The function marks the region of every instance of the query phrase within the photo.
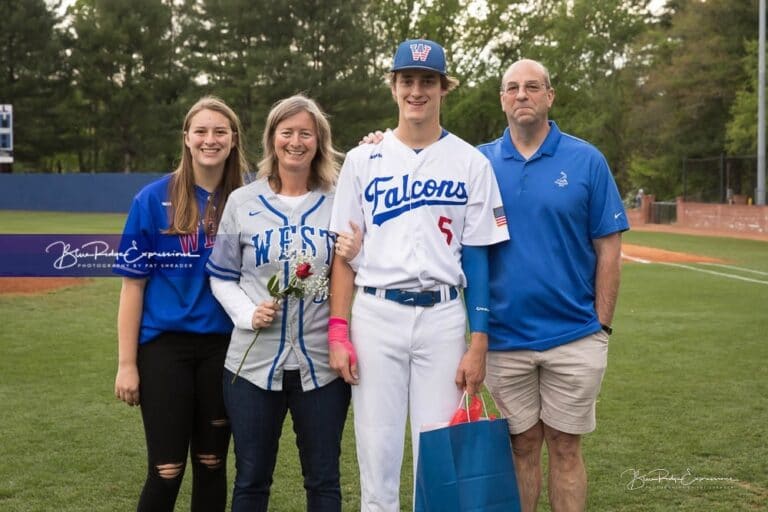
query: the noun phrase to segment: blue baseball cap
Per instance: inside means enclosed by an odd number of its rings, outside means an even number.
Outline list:
[[[402,42],[398,47],[393,59],[392,72],[408,69],[418,69],[434,71],[444,76],[447,75],[445,53],[443,47],[433,41],[424,39],[413,39]]]

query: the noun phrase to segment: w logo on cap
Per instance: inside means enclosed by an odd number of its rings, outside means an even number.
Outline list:
[[[431,49],[431,46],[421,43],[417,44],[411,44],[410,47],[413,61],[418,61],[425,62],[427,59]]]
[[[423,39],[414,39],[412,40],[407,40],[399,44],[393,59],[393,64],[390,71],[394,72],[409,69],[417,69],[437,72],[445,77],[446,73],[446,62],[444,49],[439,44],[429,40]]]

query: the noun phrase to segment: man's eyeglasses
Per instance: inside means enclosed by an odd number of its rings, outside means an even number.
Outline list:
[[[529,81],[531,82],[526,82],[522,85],[515,82],[511,82],[507,84],[504,90],[505,94],[517,95],[522,87],[524,90],[530,94],[536,94],[540,92],[549,88],[546,84],[540,82],[534,81]]]

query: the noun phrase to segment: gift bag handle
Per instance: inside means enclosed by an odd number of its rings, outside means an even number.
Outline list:
[[[466,389],[463,393],[461,398],[456,408],[462,408],[462,405],[464,405],[463,409],[467,411],[467,422],[471,421],[470,420],[469,413],[469,395]],[[483,407],[484,419],[488,420],[489,418],[485,402],[482,393],[476,393],[478,394]],[[461,403],[464,402],[464,404]]]

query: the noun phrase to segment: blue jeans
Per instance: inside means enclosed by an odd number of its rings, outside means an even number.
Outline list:
[[[225,403],[231,423],[236,461],[236,473],[231,511],[267,511],[271,484],[282,428],[287,410],[291,412],[307,498],[307,510],[311,512],[341,511],[341,495],[339,461],[341,441],[350,400],[350,387],[340,378],[318,389],[303,392],[299,371],[284,371],[283,391],[266,391],[239,377],[232,383],[233,374],[225,369],[223,381]]]

